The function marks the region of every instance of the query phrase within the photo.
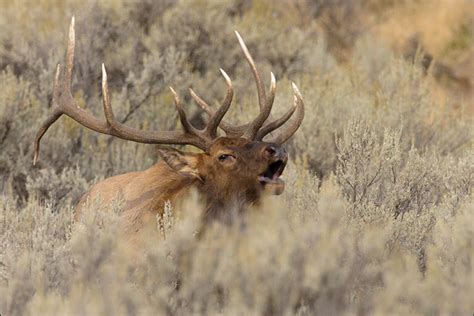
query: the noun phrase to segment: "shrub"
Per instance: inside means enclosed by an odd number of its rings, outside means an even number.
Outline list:
[[[394,1],[341,1],[341,11],[329,1],[298,2],[246,1],[144,1],[131,4],[119,1],[95,2],[0,2],[0,159],[0,314],[324,314],[464,314],[472,312],[473,196],[474,166],[470,112],[455,108],[451,99],[442,104],[437,97],[435,79],[416,62],[404,60],[365,29],[368,16],[387,7],[396,8]],[[220,66],[230,74],[235,88],[235,100],[227,119],[235,123],[246,121],[257,112],[255,83],[232,33],[235,28],[242,33],[266,82],[272,69],[279,80],[274,115],[283,114],[292,102],[290,81],[295,81],[302,91],[306,109],[305,122],[287,145],[292,157],[285,173],[287,188],[283,196],[273,197],[229,227],[215,222],[204,234],[197,234],[201,209],[192,195],[179,216],[173,218],[169,204],[164,217],[157,219],[155,236],[150,236],[149,245],[142,253],[130,253],[116,237],[121,204],[118,200],[112,212],[101,212],[95,202],[88,206],[94,210],[81,224],[71,222],[76,200],[95,182],[115,174],[144,169],[157,161],[155,147],[131,143],[90,132],[69,119],[61,118],[44,137],[39,165],[32,167],[32,142],[41,122],[49,114],[54,66],[64,58],[68,20],[75,13],[77,45],[73,89],[77,103],[101,117],[100,64],[106,63],[113,106],[117,117],[131,126],[149,130],[173,130],[179,124],[167,86],[176,86],[197,126],[206,118],[191,101],[186,88],[192,87],[213,104],[223,96],[226,87],[217,70]]]

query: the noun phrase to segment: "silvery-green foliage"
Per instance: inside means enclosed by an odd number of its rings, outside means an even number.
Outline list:
[[[415,63],[403,59],[377,40],[357,22],[362,7],[379,3],[352,1],[331,5],[331,1],[298,2],[292,5],[264,0],[217,1],[142,1],[131,3],[118,1],[16,2],[2,3],[0,47],[0,314],[182,314],[302,314],[472,314],[473,270],[473,214],[472,191],[474,171],[472,118],[461,108],[456,110],[449,99],[443,104],[434,96],[435,80]],[[220,66],[230,75],[235,89],[234,104],[225,119],[236,124],[250,120],[258,111],[255,83],[233,33],[237,29],[244,38],[268,86],[270,70],[278,79],[273,115],[277,118],[292,105],[291,81],[296,82],[304,97],[306,112],[302,126],[286,145],[291,157],[283,176],[287,184],[284,195],[265,198],[260,209],[253,209],[236,224],[227,227],[216,223],[203,229],[199,220],[202,208],[193,194],[180,210],[167,205],[163,216],[157,219],[156,232],[142,252],[129,254],[117,237],[123,203],[119,196],[111,211],[103,212],[98,201],[90,201],[90,215],[72,224],[74,203],[93,183],[112,175],[148,168],[158,160],[154,146],[131,143],[91,132],[64,116],[43,137],[39,165],[32,167],[33,140],[40,123],[50,112],[53,73],[57,63],[63,63],[68,25],[73,13],[76,17],[76,49],[73,91],[77,103],[101,118],[100,65],[105,62],[115,116],[130,126],[147,130],[168,130],[180,128],[169,87],[176,87],[194,124],[201,125],[206,118],[191,101],[187,88],[191,87],[213,105],[223,98],[226,86],[219,72]]]
[[[167,238],[166,237],[171,231],[174,228],[175,224],[175,217],[173,217],[173,208],[170,202],[171,201],[166,201],[164,205],[164,207],[163,214],[157,214],[157,227],[163,238]]]

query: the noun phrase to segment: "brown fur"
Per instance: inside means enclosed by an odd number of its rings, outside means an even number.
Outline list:
[[[163,161],[142,172],[132,172],[109,178],[93,186],[89,192],[85,194],[78,204],[75,215],[76,221],[81,218],[85,204],[89,201],[99,200],[101,209],[110,209],[114,199],[119,198],[123,200],[123,210],[121,214],[123,229],[127,239],[133,240],[139,235],[148,231],[146,227],[156,227],[156,214],[162,214],[165,202],[170,201],[175,208],[191,188],[196,188],[205,209],[203,216],[204,223],[216,219],[226,222],[231,221],[232,217],[245,211],[248,204],[254,204],[258,202],[265,188],[258,180],[258,176],[266,170],[271,163],[282,159],[286,164],[287,156],[286,151],[278,145],[261,142],[254,142],[243,139],[219,138],[211,146],[209,152],[200,154],[186,153],[170,148],[159,151]],[[233,156],[222,160],[218,160],[223,154]],[[269,147],[275,149],[275,153],[268,152]]]

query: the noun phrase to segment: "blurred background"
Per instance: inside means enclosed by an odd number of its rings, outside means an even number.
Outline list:
[[[39,163],[33,168],[33,140],[40,125],[49,112],[55,66],[64,61],[70,17],[76,17],[76,45],[73,84],[73,95],[80,106],[102,117],[100,63],[106,64],[113,108],[117,117],[131,126],[148,130],[180,129],[169,86],[174,86],[186,104],[186,110],[195,125],[201,127],[206,118],[189,96],[189,86],[212,104],[224,97],[226,85],[218,70],[223,67],[234,83],[235,95],[227,120],[237,123],[248,121],[258,110],[255,84],[233,32],[240,31],[267,85],[272,70],[277,78],[277,92],[273,114],[283,114],[292,103],[291,80],[299,86],[306,105],[306,117],[300,129],[286,145],[291,154],[291,164],[285,172],[288,183],[284,198],[294,204],[287,207],[294,221],[306,219],[296,235],[292,233],[293,222],[280,218],[271,223],[289,235],[284,253],[279,242],[265,244],[266,263],[242,273],[247,259],[236,254],[236,263],[225,268],[234,276],[216,281],[196,282],[190,268],[172,261],[168,272],[150,270],[138,283],[152,292],[139,298],[111,291],[118,313],[146,302],[151,309],[187,313],[194,311],[234,311],[272,314],[321,311],[353,314],[369,312],[435,314],[471,313],[473,233],[472,225],[472,188],[474,169],[472,150],[474,99],[474,0],[182,0],[102,1],[0,0],[0,190],[1,196],[0,249],[0,314],[22,313],[41,285],[42,294],[30,307],[64,306],[62,311],[75,311],[87,297],[77,287],[88,288],[91,275],[100,279],[107,260],[98,259],[108,243],[99,237],[95,250],[71,246],[69,216],[76,200],[92,184],[111,175],[148,168],[158,160],[154,146],[132,143],[93,133],[65,116],[55,123],[43,138]],[[287,292],[272,290],[280,286],[261,281],[259,304],[237,299],[214,305],[229,288],[245,297],[248,289],[232,287],[238,279],[241,285],[274,278],[293,288]],[[225,243],[197,253],[184,246],[185,239],[172,245],[197,263],[204,257],[225,259]],[[285,257],[285,269],[313,282],[310,286],[278,270],[268,279],[262,267],[273,264],[278,253]],[[295,253],[312,253],[300,244],[301,237],[327,249],[326,257],[297,257]],[[188,277],[180,290],[160,283],[165,272]],[[224,238],[249,250],[254,246],[252,238],[242,241],[237,232]],[[134,289],[126,276],[107,287]],[[288,309],[275,303],[290,296],[284,293],[292,294]],[[107,295],[100,287],[90,287],[88,294]],[[47,276],[37,281],[30,271],[43,271]],[[82,271],[82,279],[71,278],[72,271]],[[350,272],[370,267],[361,277]],[[106,311],[103,298],[97,310]],[[277,237],[270,226],[266,235]],[[96,244],[84,237],[83,245]],[[202,292],[198,286],[213,288]],[[382,230],[372,234],[374,226]],[[260,238],[259,230],[251,237]],[[51,264],[49,257],[59,260]]]

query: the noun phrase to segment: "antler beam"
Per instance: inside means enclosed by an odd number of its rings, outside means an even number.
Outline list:
[[[48,128],[64,114],[86,127],[97,132],[140,143],[157,144],[190,144],[207,152],[214,139],[218,137],[217,131],[218,127],[222,128],[229,137],[241,137],[253,140],[261,140],[268,134],[284,124],[296,113],[296,117],[292,121],[282,132],[273,136],[271,140],[276,143],[283,143],[299,128],[304,116],[304,105],[300,92],[293,82],[294,104],[282,117],[265,124],[270,115],[276,91],[276,79],[272,72],[269,91],[267,96],[263,81],[252,57],[245,43],[239,33],[235,32],[243,53],[248,63],[256,82],[260,112],[252,122],[239,126],[235,126],[222,120],[229,109],[232,102],[234,92],[231,80],[224,70],[220,69],[227,86],[227,94],[216,111],[190,88],[191,96],[200,107],[211,116],[207,125],[203,130],[196,129],[188,120],[179,96],[173,88],[169,87],[174,96],[174,102],[184,131],[145,131],[129,127],[116,120],[111,105],[105,66],[102,63],[102,95],[105,120],[97,118],[77,105],[72,95],[71,89],[74,60],[75,38],[75,21],[73,16],[70,25],[65,67],[63,70],[58,63],[54,80],[52,102],[52,112],[42,124],[35,139],[34,164],[38,161],[41,140]]]
[[[69,38],[66,56],[66,66],[61,75],[61,65],[58,64],[53,86],[52,112],[43,123],[40,128],[35,139],[34,164],[38,162],[40,147],[40,141],[50,126],[64,114],[86,127],[97,132],[136,142],[152,144],[187,144],[195,146],[205,151],[208,149],[216,134],[216,129],[225,113],[228,109],[232,100],[233,90],[230,80],[227,75],[225,75],[228,86],[228,94],[224,103],[223,107],[219,109],[205,130],[198,130],[191,125],[187,119],[185,112],[175,91],[171,88],[174,95],[175,105],[178,111],[181,122],[183,126],[183,131],[145,131],[132,128],[125,125],[116,120],[112,108],[109,95],[106,70],[104,65],[102,65],[102,83],[103,105],[106,120],[102,120],[97,118],[77,105],[72,95],[71,90],[72,78],[74,59],[75,37],[75,20],[73,16],[69,30]]]

